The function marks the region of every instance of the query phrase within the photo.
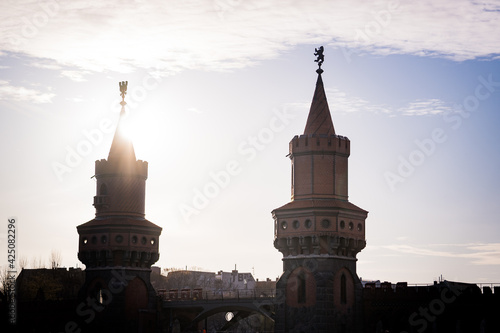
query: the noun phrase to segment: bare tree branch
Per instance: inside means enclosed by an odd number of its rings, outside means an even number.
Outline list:
[[[21,270],[27,268],[28,264],[28,258],[25,256],[20,256],[18,263],[18,264],[21,269]]]
[[[62,258],[60,251],[56,250],[52,250],[51,252],[50,259],[50,267],[53,269],[55,269],[61,266]]]

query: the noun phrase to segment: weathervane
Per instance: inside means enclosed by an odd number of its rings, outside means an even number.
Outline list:
[[[315,71],[319,74],[323,73],[323,71],[321,68],[321,66],[324,61],[324,57],[323,53],[324,51],[324,47],[322,46],[318,47],[320,48],[315,48],[315,52],[314,55],[318,57],[317,58],[315,61],[316,63],[317,61],[319,68]]]
[[[126,104],[126,102],[124,100],[125,96],[127,92],[127,89],[128,81],[121,81],[123,82],[119,82],[119,84],[122,100],[120,103],[122,106],[123,108]]]

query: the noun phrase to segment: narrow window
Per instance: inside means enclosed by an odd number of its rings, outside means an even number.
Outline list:
[[[97,294],[98,302],[99,304],[103,304],[103,298],[102,289],[99,289]]]
[[[340,297],[342,305],[347,303],[346,294],[346,278],[344,274],[342,274],[340,284],[341,284],[340,289]]]
[[[107,188],[106,184],[102,184],[100,187],[100,191],[99,195],[107,195]]]
[[[306,277],[304,271],[301,271],[298,275],[298,286],[297,290],[298,302],[300,304],[306,303]]]

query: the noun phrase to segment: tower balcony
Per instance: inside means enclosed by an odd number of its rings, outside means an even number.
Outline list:
[[[357,254],[366,246],[366,241],[362,238],[349,238],[337,235],[310,235],[308,236],[299,236],[275,238],[274,243],[275,248],[281,252],[284,258],[298,256],[307,256],[342,257],[355,259]]]
[[[94,196],[93,206],[98,210],[105,208],[108,208],[110,203],[110,197],[106,195],[96,195],[98,196]]]

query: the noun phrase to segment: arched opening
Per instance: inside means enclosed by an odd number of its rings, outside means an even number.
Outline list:
[[[336,273],[333,281],[334,301],[335,306],[339,309],[344,309],[341,311],[347,311],[347,309],[354,305],[355,299],[355,281],[353,276],[349,270],[345,266]]]
[[[295,307],[306,307],[313,306],[316,302],[316,281],[314,275],[307,269],[303,267],[298,267],[290,273],[287,280],[286,287],[286,302],[288,306]]]
[[[347,302],[346,281],[345,273],[341,275],[340,286],[340,296],[341,302],[342,304],[346,304]]]
[[[149,300],[148,293],[148,289],[144,281],[138,277],[136,277],[130,281],[126,287],[125,292],[125,312],[128,318],[135,320],[139,319],[139,314],[140,310],[147,309]]]
[[[297,301],[300,305],[306,302],[306,278],[305,273],[304,271],[300,271],[298,275],[297,284],[298,284],[297,289]]]
[[[107,295],[104,290],[105,281],[100,278],[97,278],[90,283],[88,288],[87,291],[87,296],[96,301],[97,304],[101,305],[105,305],[107,300]]]

